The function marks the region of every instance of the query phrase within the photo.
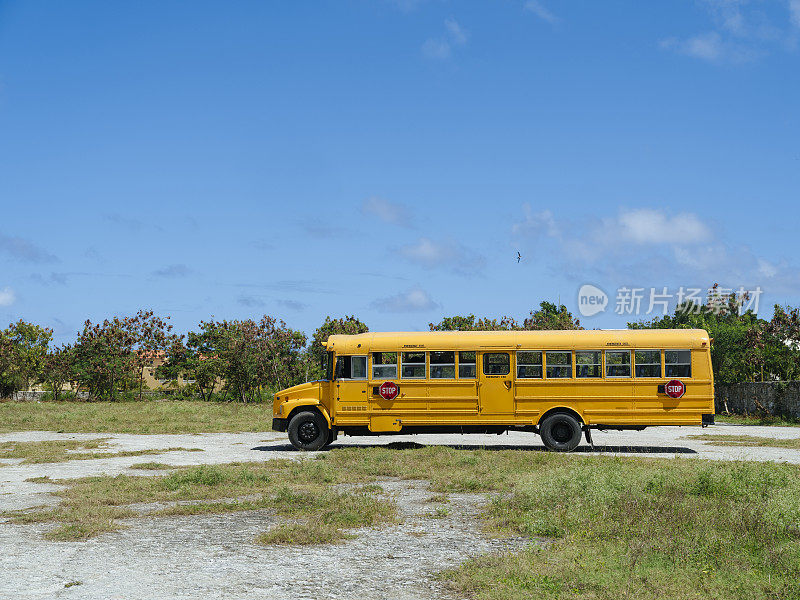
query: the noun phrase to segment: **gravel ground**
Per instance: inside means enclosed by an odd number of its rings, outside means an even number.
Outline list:
[[[40,536],[50,525],[0,524],[0,598],[71,598],[143,600],[153,598],[285,598],[434,599],[450,597],[432,574],[478,554],[520,547],[524,540],[492,539],[482,534],[476,516],[485,495],[452,495],[447,505],[425,502],[430,495],[425,482],[385,481],[380,485],[399,502],[402,523],[385,528],[355,530],[357,537],[341,545],[312,548],[265,547],[254,544],[253,539],[276,522],[268,511],[187,517],[131,519],[127,529],[82,542],[48,542]],[[202,448],[203,452],[171,451],[163,454],[38,464],[20,464],[20,460],[3,460],[0,469],[0,510],[19,509],[57,502],[55,485],[25,482],[26,478],[48,476],[54,479],[120,473],[147,475],[153,472],[129,469],[135,463],[154,461],[173,465],[208,464],[297,457],[282,433],[164,435],[60,434],[49,432],[20,432],[0,435],[0,441],[109,438],[110,451],[177,448]],[[641,432],[594,432],[595,450],[581,445],[579,454],[642,455],[724,460],[770,460],[800,463],[800,450],[712,446],[683,437],[701,432],[699,428],[657,427]],[[363,446],[408,441],[424,444],[445,444],[463,448],[493,447],[543,451],[540,441],[534,434],[515,433],[504,435],[461,435],[362,437],[340,437],[334,446]],[[711,434],[741,434],[779,438],[800,438],[800,427],[766,427],[739,425],[718,425],[701,430]],[[443,519],[428,516],[440,505],[449,510]]]

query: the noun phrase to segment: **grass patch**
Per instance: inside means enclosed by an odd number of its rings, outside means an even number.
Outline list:
[[[787,464],[567,455],[516,450],[460,450],[444,447],[397,450],[377,447],[335,449],[317,459],[180,468],[164,476],[136,477],[124,475],[61,481],[61,505],[8,515],[18,522],[54,521],[61,526],[49,535],[55,539],[81,539],[118,526],[117,519],[131,515],[127,505],[137,502],[192,501],[150,514],[192,514],[268,508],[279,517],[279,525],[258,538],[260,543],[291,544],[326,543],[341,540],[348,528],[375,525],[396,519],[396,508],[389,498],[375,494],[374,482],[382,477],[429,481],[433,493],[493,492],[482,516],[489,531],[544,540],[527,550],[472,559],[441,576],[456,595],[480,600],[543,599],[615,600],[619,598],[658,600],[664,598],[738,600],[800,598],[800,466]]]
[[[271,430],[272,406],[268,403],[250,404],[189,401],[144,401],[133,402],[0,402],[0,433],[20,431],[53,431],[77,433],[122,433],[145,434],[168,433],[263,432]]]
[[[335,529],[341,538],[343,529],[373,525],[394,521],[396,514],[396,505],[381,494],[382,488],[373,484],[337,489],[350,481],[350,474],[343,470],[336,470],[323,461],[307,459],[302,461],[280,460],[252,463],[179,467],[164,476],[99,476],[52,481],[65,487],[54,493],[62,498],[58,506],[22,511],[8,511],[2,515],[18,523],[56,522],[60,525],[45,536],[51,540],[81,540],[122,527],[118,519],[139,516],[192,515],[262,509],[270,509],[285,521]],[[167,507],[155,508],[144,513],[131,511],[129,505],[137,503],[169,503]]]
[[[511,490],[492,499],[485,518],[492,529],[516,535],[547,538],[547,543],[522,552],[476,558],[445,574],[446,581],[459,593],[473,598],[499,600],[529,598],[610,599],[621,598],[656,599],[667,598],[741,599],[800,598],[800,469],[793,465],[709,462],[688,460],[592,458],[558,457],[534,478],[525,472]]]
[[[436,494],[424,500],[429,503],[445,503],[449,502],[449,497],[445,494]]]
[[[98,451],[110,448],[106,438],[86,440],[54,440],[25,442],[13,441],[0,443],[0,458],[7,459],[11,458],[22,459],[22,464],[29,464],[63,462],[71,460],[79,460],[159,454],[172,451],[194,451],[202,449],[190,449],[179,447],[172,447],[165,449],[148,449],[116,452]]]
[[[753,425],[766,426],[800,426],[800,419],[782,417],[764,414],[757,415],[716,414],[715,421],[719,424]]]
[[[630,598],[659,600],[663,598],[734,599],[800,598],[800,469],[797,465],[747,462],[718,462],[677,459],[598,457],[507,450],[459,450],[441,447],[399,451],[349,448],[330,451],[325,462],[361,477],[395,477],[429,480],[434,493],[495,492],[483,515],[490,531],[546,539],[546,543],[526,551],[477,558],[442,576],[457,595],[484,600],[539,598],[604,599]]]
[[[758,436],[740,435],[725,435],[699,434],[686,436],[689,439],[705,441],[710,445],[719,446],[767,447],[796,449],[800,449],[800,438],[783,439]]]
[[[130,466],[131,469],[142,470],[165,470],[174,468],[174,466],[163,463],[155,462],[146,462],[142,463],[138,463]]]
[[[48,476],[36,476],[38,477],[34,477],[28,478],[24,480],[25,482],[38,483],[52,483],[53,480]]]
[[[289,545],[304,546],[337,543],[345,539],[354,537],[342,533],[337,527],[326,525],[305,522],[301,523],[281,524],[258,536],[256,540],[261,545]]]

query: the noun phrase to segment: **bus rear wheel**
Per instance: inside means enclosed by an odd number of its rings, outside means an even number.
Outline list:
[[[565,413],[556,413],[545,418],[540,427],[540,435],[544,444],[549,450],[567,452],[573,451],[579,445],[582,434],[582,428],[580,423],[572,415]]]
[[[289,423],[287,430],[290,443],[299,450],[311,451],[318,450],[325,446],[330,436],[330,432],[324,417],[318,413],[313,411],[303,411],[294,416]]]

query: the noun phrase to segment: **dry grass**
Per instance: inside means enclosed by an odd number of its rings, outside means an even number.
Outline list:
[[[763,447],[788,448],[791,449],[800,449],[800,438],[783,439],[758,436],[740,435],[727,435],[700,434],[685,436],[689,439],[704,441],[709,445],[724,446]]]
[[[21,464],[52,463],[73,460],[79,460],[134,456],[158,454],[174,451],[202,451],[202,449],[190,449],[179,447],[172,447],[165,449],[149,449],[113,452],[107,450],[111,448],[107,442],[107,437],[88,440],[56,440],[21,442],[13,441],[0,443],[0,458],[7,459],[23,459]]]
[[[54,431],[76,433],[125,433],[144,434],[171,433],[257,432],[271,430],[272,408],[268,403],[251,404],[186,401],[146,401],[135,402],[0,402],[0,433],[20,431]]]

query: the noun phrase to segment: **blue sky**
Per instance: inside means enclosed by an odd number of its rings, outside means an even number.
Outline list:
[[[800,177],[800,0],[717,0],[677,2],[436,1],[222,2],[0,1],[0,324],[23,318],[52,326],[60,342],[72,338],[83,322],[152,307],[185,331],[202,319],[280,316],[291,326],[310,332],[328,315],[356,314],[376,330],[414,330],[453,313],[523,317],[543,299],[560,300],[577,313],[579,286],[592,283],[611,295],[608,310],[583,321],[589,327],[622,327],[630,317],[614,313],[614,296],[619,286],[676,290],[681,286],[761,287],[760,314],[769,317],[772,303],[800,304],[797,227]]]

